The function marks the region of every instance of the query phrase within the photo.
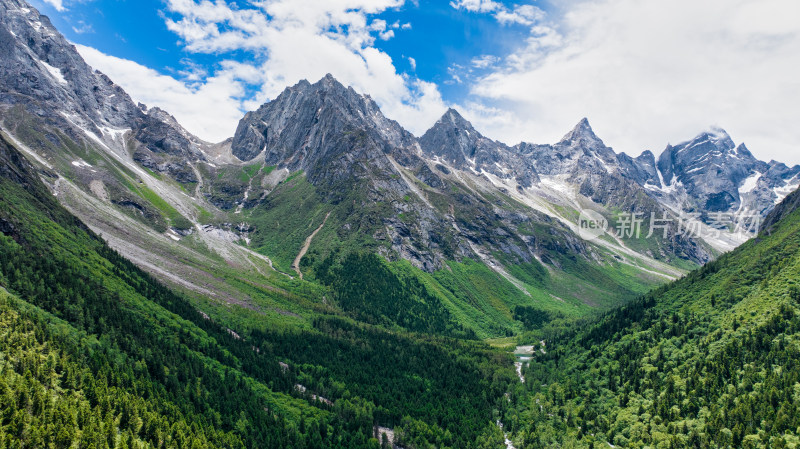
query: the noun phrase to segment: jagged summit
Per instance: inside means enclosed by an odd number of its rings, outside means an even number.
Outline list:
[[[539,173],[549,175],[569,174],[573,176],[578,176],[591,173],[596,174],[608,173],[615,170],[617,163],[617,156],[611,148],[606,146],[602,140],[595,134],[587,118],[582,118],[577,125],[558,142],[551,145],[545,145],[522,142],[516,146],[519,153],[531,159]]]
[[[129,157],[150,170],[168,174],[180,182],[197,182],[197,176],[190,166],[190,162],[205,159],[201,147],[207,144],[182,128],[174,118],[157,108],[149,109],[135,103],[128,94],[105,75],[89,66],[71,43],[62,36],[47,17],[22,0],[0,0],[0,101],[1,105],[14,105],[16,113],[0,115],[0,124],[7,129],[18,128],[20,115],[27,118],[21,122],[31,124],[51,142],[58,142],[60,134],[72,140],[76,147],[98,145],[105,146],[119,157]],[[128,131],[134,140],[126,141],[123,137]],[[68,159],[73,157],[64,152],[57,157]],[[57,134],[46,134],[48,129],[58,130]]]
[[[733,189],[756,168],[761,168],[760,172],[765,170],[764,164],[755,159],[743,143],[737,147],[729,135],[724,129],[717,127],[712,127],[708,130],[700,133],[692,139],[673,146],[669,145],[659,157],[658,166],[667,185],[671,185],[674,178],[682,182],[688,181],[687,177],[696,177],[693,173],[702,174],[706,173],[706,168],[717,165],[728,174],[727,178],[732,184],[729,189]],[[732,190],[730,192],[732,198],[736,196]]]
[[[734,149],[736,146],[728,133],[724,129],[714,126],[700,133],[692,139],[688,141],[679,143],[674,147],[682,151],[691,150],[694,154],[707,153],[716,150],[721,152],[725,152]]]
[[[751,210],[763,214],[774,206],[796,183],[796,176],[799,170],[791,169],[782,164],[766,163],[755,158],[744,143],[737,145],[726,131],[718,127],[713,127],[700,133],[692,139],[674,146],[669,145],[658,158],[657,167],[676,207],[689,211],[698,210],[709,212],[732,213]]]
[[[455,109],[451,108],[418,140],[423,153],[429,157],[440,159],[458,169],[471,171],[477,173],[486,172],[501,178],[513,177],[521,187],[529,187],[539,179],[534,167],[529,161],[521,160],[513,149],[504,144],[485,137],[480,133]]]
[[[317,91],[321,91],[331,93],[333,92],[342,93],[346,91],[356,91],[351,87],[345,85],[337,79],[330,73],[328,73],[316,82],[310,85],[311,88]],[[366,97],[366,95],[360,95],[358,96]]]
[[[304,80],[286,89],[277,97],[261,106],[258,110],[247,113],[238,126],[232,142],[232,151],[235,156],[244,161],[251,160],[264,151],[268,163],[276,165],[285,164],[293,169],[306,168],[310,160],[316,160],[315,154],[324,153],[347,133],[357,131],[364,132],[376,141],[381,141],[390,146],[407,146],[413,141],[413,136],[402,128],[398,123],[385,117],[376,103],[368,96],[359,94],[351,87],[346,87],[329,74],[313,84]]]
[[[492,142],[475,130],[472,124],[468,121],[455,109],[449,108],[442,116],[419,140],[423,151],[434,157],[440,157],[458,168],[474,166],[474,160],[479,147]]]
[[[603,141],[596,135],[589,123],[588,119],[584,117],[580,120],[578,124],[559,141],[560,144],[570,144],[577,143],[598,145],[603,145]]]
[[[455,109],[451,107],[447,110],[437,122],[437,125],[441,123],[449,123],[459,128],[465,129],[474,130],[473,125],[467,120]]]

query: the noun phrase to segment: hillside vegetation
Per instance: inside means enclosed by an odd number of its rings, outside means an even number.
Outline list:
[[[716,448],[765,448],[796,447],[800,442],[800,238],[800,211],[781,207],[779,221],[755,239],[676,282],[656,290],[598,320],[585,320],[578,325],[560,326],[554,324],[526,338],[533,341],[546,340],[546,354],[538,353],[524,373],[526,381],[515,392],[503,411],[505,426],[514,433],[519,448],[550,447],[599,447]]]
[[[471,447],[485,435],[496,434],[491,407],[514,377],[509,358],[481,343],[385,330],[344,317],[318,313],[309,327],[255,330],[239,335],[200,312],[185,298],[164,287],[110,249],[82,223],[60,207],[18,152],[0,139],[0,383],[0,447],[127,447],[303,448],[307,447],[378,448],[374,426],[394,427],[406,447]]]

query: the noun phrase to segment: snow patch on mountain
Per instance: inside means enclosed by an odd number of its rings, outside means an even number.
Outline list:
[[[68,83],[61,70],[61,69],[52,66],[44,61],[40,60],[38,61],[57,82],[63,85],[69,84]]]

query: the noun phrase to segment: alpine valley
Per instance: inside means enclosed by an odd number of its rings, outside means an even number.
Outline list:
[[[485,137],[452,108],[420,137],[384,116],[374,100],[328,76],[315,82],[301,81],[242,118],[229,140],[210,144],[189,133],[166,111],[137,103],[108,77],[92,69],[47,18],[22,0],[0,0],[0,323],[0,448],[336,448],[657,447],[797,447],[800,430],[798,242],[800,167],[761,161],[717,127],[661,151],[632,157],[606,146],[584,118],[557,143],[508,145]],[[586,236],[586,214],[605,224],[590,238]]]

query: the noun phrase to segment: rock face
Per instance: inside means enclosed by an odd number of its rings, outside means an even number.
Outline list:
[[[522,143],[516,146],[518,152],[531,160],[540,175],[577,175],[582,176],[596,174],[604,174],[613,171],[612,167],[616,165],[616,156],[612,149],[606,146],[601,139],[596,136],[587,119],[584,118],[568,133],[557,143],[553,145],[541,145],[526,143]]]
[[[779,202],[800,183],[800,166],[790,167],[776,161],[764,162],[756,159],[744,144],[736,145],[723,129],[713,128],[690,140],[665,149],[654,166],[652,158],[645,154],[634,160],[626,155],[620,157],[626,175],[647,189],[650,194],[674,209],[697,214],[708,221],[708,217],[717,214],[752,214],[762,218]]]
[[[710,131],[702,133],[690,141],[674,146],[668,146],[658,159],[658,167],[666,186],[682,185],[691,199],[696,202],[691,206],[712,212],[727,211],[740,203],[738,188],[752,172],[759,169],[765,172],[766,166],[755,159],[743,144],[737,147],[727,133],[719,129],[714,129]]]
[[[464,187],[450,168],[435,161],[434,150],[429,144],[440,140],[438,149],[460,144],[458,152],[476,160],[476,166],[462,160],[474,170],[488,169],[503,177],[515,176],[527,186],[537,179],[533,167],[517,164],[516,170],[499,170],[500,164],[515,162],[510,148],[483,137],[454,111],[450,111],[427,135],[430,139],[418,140],[395,122],[384,117],[372,99],[344,86],[329,75],[316,83],[301,81],[255,111],[248,113],[240,123],[232,143],[232,154],[243,160],[263,158],[264,163],[290,173],[301,171],[314,187],[317,195],[335,207],[347,208],[348,214],[358,216],[359,228],[348,224],[339,231],[340,238],[349,239],[356,233],[368,233],[379,244],[392,250],[383,254],[390,258],[402,258],[429,272],[442,268],[446,260],[479,259],[498,251],[508,254],[510,259],[521,262],[531,262],[548,250],[530,238],[527,242],[518,235],[516,229],[521,221],[551,221],[548,217],[531,210],[511,215],[479,194]],[[563,225],[553,222],[554,232],[566,241],[576,240]],[[576,250],[586,252],[581,242],[574,242]],[[432,204],[433,196],[439,199],[439,205]]]
[[[515,147],[518,153],[530,162],[542,176],[557,177],[570,184],[578,186],[580,194],[599,204],[633,212],[649,212],[658,206],[642,196],[639,185],[627,178],[614,151],[609,147],[595,134],[585,117],[556,144],[548,145],[521,143]]]
[[[35,175],[35,170],[19,152],[8,143],[2,135],[0,135],[0,177],[7,179],[27,189],[33,184],[31,181]],[[1,225],[2,229],[0,229],[3,233],[10,233],[14,228],[13,224],[4,221]]]
[[[796,190],[785,198],[766,216],[759,231],[767,234],[771,234],[777,226],[779,222],[789,215],[800,209],[800,190]]]
[[[521,187],[530,187],[539,180],[536,169],[528,160],[519,158],[515,151],[504,144],[487,138],[482,135],[454,109],[449,109],[419,140],[420,146],[427,157],[442,160],[460,170],[490,173],[500,178],[513,177]]]
[[[347,88],[328,74],[317,83],[311,84],[305,80],[285,90],[276,99],[265,104],[257,110],[246,114],[237,127],[232,144],[233,154],[243,161],[251,160],[264,151],[266,162],[272,164],[282,164],[291,170],[309,169],[318,161],[337,156],[346,149],[342,147],[348,139],[368,139],[388,150],[389,148],[406,146],[413,142],[413,136],[394,121],[384,117],[376,103],[370,97],[360,95],[351,88]],[[364,131],[364,135],[354,135]]]
[[[658,181],[653,153],[647,152],[634,159],[624,154],[617,154],[595,134],[588,121],[585,117],[556,144],[548,145],[521,143],[515,147],[520,155],[530,160],[541,176],[568,189],[572,186],[576,190],[580,198],[584,198],[601,207],[617,211],[623,215],[637,216],[643,218],[643,227],[648,230],[652,217],[673,217],[673,213],[650,194],[643,186]],[[668,228],[668,238],[652,239],[650,255],[668,260],[675,256],[700,263],[704,263],[712,258],[712,253],[700,239],[681,235],[675,223]]]
[[[146,107],[134,103],[125,91],[103,74],[94,70],[86,64],[74,47],[56,30],[48,19],[22,0],[0,0],[0,108],[5,111],[16,107],[15,114],[4,113],[3,124],[13,130],[20,124],[20,114],[24,114],[26,119],[40,122],[36,127],[55,128],[76,142],[85,141],[87,132],[99,139],[117,139],[129,131],[133,136],[132,149],[123,144],[116,151],[136,153],[140,161],[153,161],[149,168],[174,174],[187,173],[186,162],[204,158],[199,148],[203,143],[183,129],[172,117],[157,108],[147,111]],[[47,136],[52,140],[56,140],[56,136]]]
[[[640,156],[633,158],[624,153],[617,154],[617,158],[620,168],[625,176],[642,186],[652,186],[658,188],[662,187],[658,171],[654,154],[650,151],[646,150]]]

